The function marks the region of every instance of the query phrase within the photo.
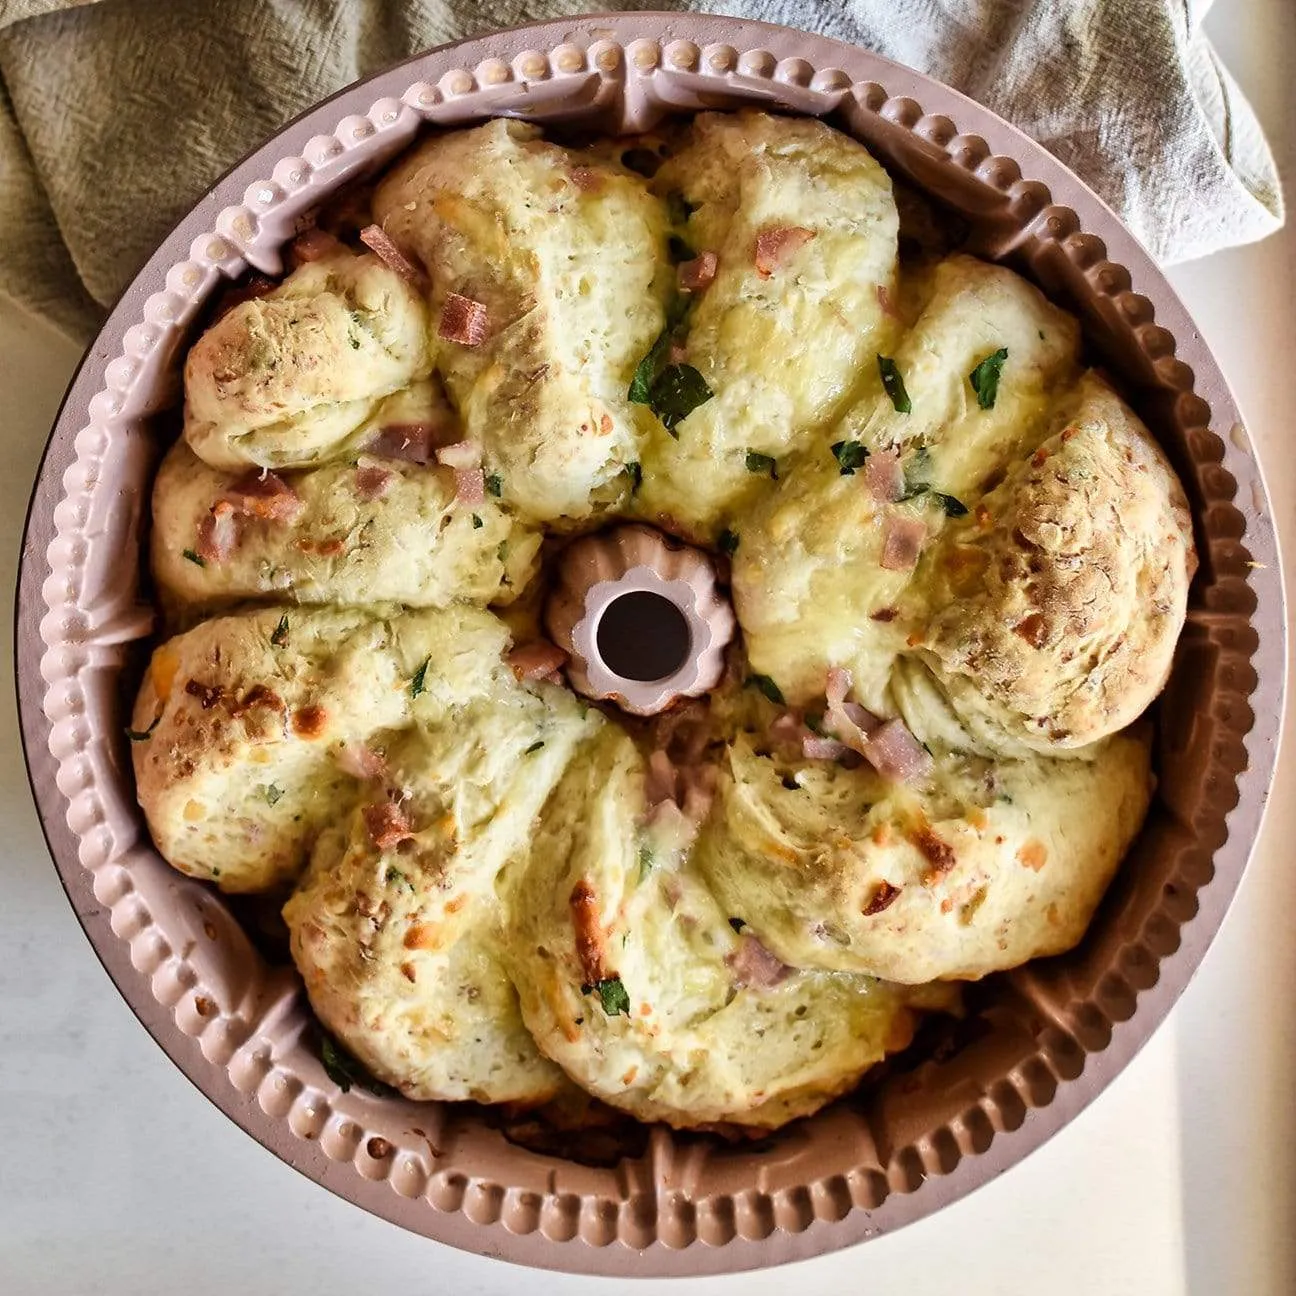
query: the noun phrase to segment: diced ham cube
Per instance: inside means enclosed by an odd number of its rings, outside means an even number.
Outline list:
[[[484,472],[479,468],[458,468],[454,470],[455,488],[455,498],[458,503],[470,506],[482,505],[486,500]]]
[[[222,501],[230,503],[238,513],[263,520],[277,522],[291,522],[300,514],[303,504],[296,492],[274,472],[253,470],[240,478],[227,489]]]
[[[678,268],[678,285],[681,290],[687,292],[699,292],[708,287],[715,277],[718,269],[718,255],[712,251],[704,251],[694,258],[680,264]]]
[[[735,985],[739,987],[771,988],[779,984],[792,972],[753,935],[745,932],[739,939],[737,948],[725,959],[734,974]]]
[[[474,347],[481,344],[487,336],[488,322],[487,308],[484,304],[455,292],[447,294],[438,325],[438,335],[443,339],[467,346]]]
[[[880,774],[895,781],[911,783],[926,777],[933,768],[932,758],[899,718],[886,721],[871,734],[864,755]]]
[[[401,806],[390,800],[364,806],[363,815],[366,828],[373,843],[381,851],[388,851],[413,836],[409,819]]]
[[[865,463],[864,472],[865,485],[872,497],[880,503],[896,502],[904,495],[905,481],[898,451],[893,448],[871,454]]]
[[[295,264],[299,265],[319,260],[333,253],[341,247],[340,241],[332,234],[318,228],[312,228],[302,232],[293,241],[290,248],[290,253]]]
[[[422,268],[403,251],[379,225],[371,224],[359,231],[359,238],[391,269],[414,288],[421,290],[426,287],[426,276]]]
[[[555,645],[543,640],[536,640],[513,648],[507,655],[507,660],[517,680],[543,679],[555,673],[567,661],[567,654]]]
[[[887,519],[880,562],[882,568],[895,571],[910,571],[916,566],[926,534],[927,528],[923,522],[903,516],[893,515]]]
[[[796,252],[815,237],[814,231],[803,227],[778,227],[761,232],[756,238],[754,260],[758,274],[764,279],[770,277],[774,271],[788,262]]]
[[[357,466],[355,477],[356,490],[359,497],[366,502],[382,497],[388,489],[395,475],[389,470],[378,466],[368,465]]]

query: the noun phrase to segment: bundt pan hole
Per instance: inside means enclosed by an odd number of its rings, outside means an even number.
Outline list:
[[[692,637],[687,619],[674,602],[662,595],[649,590],[637,590],[621,595],[608,604],[599,621],[595,637],[598,652],[608,670],[620,678],[636,682],[657,682],[674,676],[687,661],[692,647]]]

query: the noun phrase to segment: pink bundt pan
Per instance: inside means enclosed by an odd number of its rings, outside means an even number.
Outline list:
[[[33,790],[52,854],[79,920],[117,986],[156,1041],[211,1100],[281,1159],[365,1209],[448,1244],[536,1266],[620,1275],[698,1274],[772,1265],[846,1246],[926,1215],[1006,1170],[1052,1134],[1108,1084],[1168,1013],[1219,927],[1256,837],[1276,758],[1286,665],[1282,590],[1274,530],[1260,469],[1225,382],[1180,302],[1137,242],[1091,192],[1036,144],[952,90],[856,48],[782,28],[707,16],[614,14],[516,29],[432,51],[347,90],[297,120],[226,175],[174,229],[125,293],[80,367],[53,431],[34,491],[22,556],[16,654],[22,725]],[[992,980],[973,992],[973,1019],[949,1050],[894,1067],[856,1096],[747,1149],[651,1129],[643,1155],[600,1170],[518,1148],[470,1111],[337,1091],[303,1035],[308,1020],[292,972],[266,965],[215,892],[168,869],[152,847],[135,802],[125,738],[122,669],[152,625],[140,592],[140,541],[157,447],[147,418],[176,399],[176,361],[199,306],[226,276],[281,270],[279,250],[300,215],[340,185],[393,156],[426,124],[457,125],[504,112],[616,131],[645,127],[664,114],[744,103],[831,117],[893,168],[970,220],[973,252],[1009,261],[1083,316],[1089,336],[1169,450],[1193,500],[1201,565],[1171,683],[1160,708],[1160,791],[1146,826],[1080,950]]]

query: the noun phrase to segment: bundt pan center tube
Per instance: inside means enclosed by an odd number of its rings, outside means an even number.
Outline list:
[[[45,835],[75,911],[118,988],[163,1048],[215,1104],[288,1163],[366,1209],[450,1244],[536,1266],[623,1275],[700,1274],[777,1264],[860,1241],[936,1210],[1019,1160],[1101,1091],[1170,1010],[1219,926],[1256,836],[1276,754],[1286,661],[1279,560],[1262,475],[1223,378],[1171,289],[1120,223],[1054,159],[989,113],[929,79],[842,44],[762,24],[672,14],[611,15],[521,28],[433,51],[336,95],[234,168],[170,235],[118,304],[73,381],[39,472],[25,536],[18,602],[16,665],[25,751]],[[956,220],[964,253],[1009,264],[1082,321],[1086,344],[1148,423],[1186,490],[1199,566],[1157,721],[1155,791],[1148,817],[1078,948],[972,985],[963,1021],[890,1060],[853,1095],[747,1145],[642,1125],[638,1142],[599,1155],[598,1140],[543,1146],[522,1125],[473,1106],[382,1097],[324,1065],[295,974],[267,961],[248,937],[250,910],[164,864],[139,814],[125,729],[146,730],[128,711],[154,615],[140,584],[144,527],[160,445],[155,416],[175,406],[177,367],[207,303],[242,274],[284,275],[283,249],[328,196],[390,163],[424,127],[460,127],[507,113],[603,137],[645,130],[681,114],[747,106],[825,117]],[[654,539],[666,554],[700,556],[690,572],[611,557],[606,582],[570,580],[567,613],[547,618],[555,639],[571,628],[570,681],[646,713],[711,688],[734,622],[702,551]],[[381,642],[365,616],[273,608],[237,620],[259,651],[345,641],[356,671],[352,705],[361,718],[377,670],[403,682],[374,706],[406,706],[423,660],[417,706],[432,709],[478,685],[443,672],[439,635],[498,659],[504,641],[493,619],[470,610],[402,615]],[[976,679],[948,696],[970,734],[1029,753],[1086,739],[1095,714],[1077,708],[1063,732],[1032,727],[1031,698],[975,666],[953,623],[939,623],[904,680],[915,714],[924,713],[927,671]],[[550,717],[522,691],[511,710],[518,799],[577,741],[602,743],[600,762],[564,776],[573,805],[628,777],[633,753],[572,698]],[[453,540],[488,556],[480,599],[522,580],[538,558],[539,534],[511,520],[492,489],[475,516],[446,514]],[[162,490],[198,494],[267,445],[264,423],[222,441],[213,422],[165,465]],[[932,493],[902,505],[971,551],[991,555],[1022,499],[1047,498],[1051,479],[1041,464],[987,497],[985,534],[954,513],[940,522]],[[687,627],[688,661],[639,664],[618,658],[612,632],[650,604],[664,595]],[[399,329],[348,344],[410,385],[391,420],[433,427],[445,412]],[[193,562],[156,519],[154,537],[179,565],[157,569],[187,600],[230,601],[264,566]],[[764,490],[774,456],[757,446],[731,475],[699,476],[686,461],[696,437],[671,446],[688,508]],[[534,474],[502,474],[505,505],[570,512],[569,474],[539,460]],[[329,912],[331,881],[356,864],[356,851],[324,833],[320,877],[295,895],[288,918]],[[437,573],[391,566],[355,570],[353,600],[405,602]],[[743,536],[732,555],[740,616],[778,643],[778,608],[752,580]],[[410,470],[366,463],[353,470],[393,505],[429,488]],[[736,904],[749,873],[702,842],[709,883]],[[387,754],[397,765],[436,772],[448,757],[432,737]],[[524,1095],[552,1087],[558,1068],[537,1055],[505,1079]],[[332,508],[342,469],[320,462],[304,510]],[[1087,438],[1058,435],[1057,470],[1086,470]],[[762,505],[762,526],[778,536],[798,498],[791,481],[779,507]],[[319,553],[287,563],[298,597],[308,602]],[[301,964],[321,968],[331,949],[299,922]],[[532,1023],[551,1010],[541,978],[519,981]],[[223,553],[233,522],[213,508],[203,543]],[[535,877],[527,913],[545,942],[545,877]],[[795,923],[768,936],[790,963],[805,932]],[[567,1070],[585,1065],[557,1030],[545,1047]],[[196,657],[173,665],[194,679],[211,626],[185,637]],[[363,308],[372,280],[345,272],[343,292]],[[537,855],[564,863],[556,826],[548,824]],[[1047,319],[1040,324],[1041,364],[1055,364]],[[976,595],[1012,609],[1013,584]],[[694,893],[671,900],[705,929]],[[313,462],[318,442],[295,442],[293,464]],[[620,1013],[615,977],[592,988]],[[476,337],[470,301],[452,332]],[[843,932],[842,959],[856,959],[855,934]],[[292,805],[267,781],[264,805]],[[1052,632],[1026,617],[1019,638]],[[874,895],[895,917],[905,901]]]

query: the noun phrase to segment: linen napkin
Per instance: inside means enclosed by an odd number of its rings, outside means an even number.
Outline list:
[[[595,0],[92,0],[0,0],[0,290],[75,337],[86,339],[158,240],[220,173],[294,115],[353,80],[427,47],[492,28],[599,8]],[[646,6],[611,3],[606,9],[694,9],[782,23],[857,43],[948,82],[1015,123],[1087,180],[1119,212],[1157,259],[1170,263],[1263,237],[1284,219],[1276,168],[1255,117],[1200,30],[1210,0],[727,0],[721,3],[658,0]]]

